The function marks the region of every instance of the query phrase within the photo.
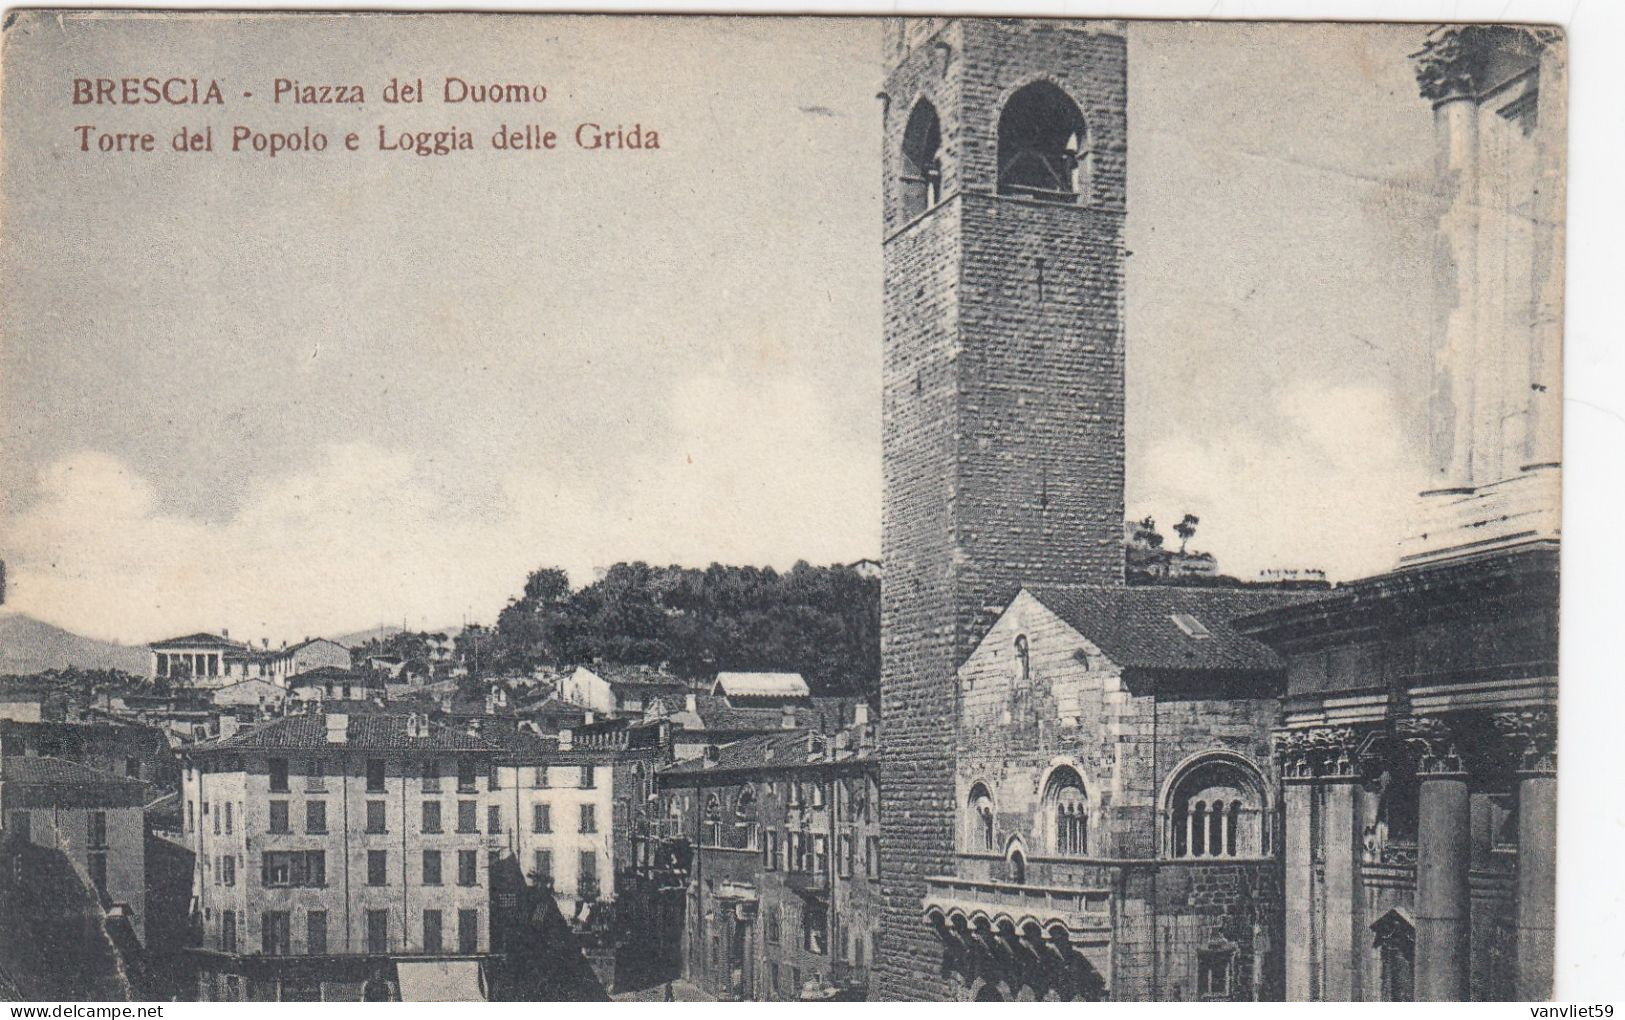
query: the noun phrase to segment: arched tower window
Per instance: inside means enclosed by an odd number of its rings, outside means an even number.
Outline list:
[[[912,111],[903,136],[901,191],[905,219],[912,219],[936,205],[942,196],[941,134],[938,116],[933,106],[922,98]]]
[[[978,782],[971,789],[967,804],[966,835],[966,847],[974,851],[991,851],[995,849],[995,813],[994,802],[985,784]]]
[[[1028,639],[1025,634],[1019,634],[1014,640],[1014,649],[1017,662],[1017,678],[1022,685],[1028,684],[1031,678],[1030,661],[1030,649]]]
[[[1042,800],[1050,847],[1057,856],[1082,856],[1087,853],[1088,821],[1089,803],[1081,777],[1074,768],[1063,766],[1055,770],[1047,781]]]
[[[1046,81],[1037,81],[1017,91],[1003,108],[998,125],[998,193],[1061,203],[1075,203],[1083,189],[1086,129],[1081,110],[1058,86]]]
[[[1193,764],[1172,784],[1168,808],[1169,832],[1168,844],[1172,856],[1188,858],[1225,858],[1258,856],[1267,852],[1265,828],[1265,795],[1261,781],[1254,771],[1229,758],[1209,758]]]

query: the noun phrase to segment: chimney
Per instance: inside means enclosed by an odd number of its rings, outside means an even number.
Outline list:
[[[262,637],[262,650],[268,650],[269,646],[269,637]]]
[[[584,711],[584,724],[592,724],[595,720],[595,713],[591,710]]]
[[[571,729],[567,727],[561,727],[558,733],[558,749],[565,752],[573,749],[573,733]]]
[[[697,695],[693,692],[685,693],[685,710],[689,715],[697,714]]]
[[[229,639],[229,629],[223,627],[221,633],[222,638]]]
[[[867,726],[869,721],[868,703],[860,700],[854,707],[853,726],[859,728]]]
[[[348,715],[343,713],[333,713],[324,715],[326,730],[326,739],[328,744],[346,744],[348,739]]]
[[[228,714],[220,715],[219,722],[219,738],[223,740],[232,736],[238,731],[238,722],[234,715]]]
[[[718,764],[720,756],[720,750],[717,744],[709,744],[704,748],[703,755],[703,767],[710,768],[714,767]]]
[[[781,717],[781,729],[790,730],[797,728],[796,714],[793,706],[789,705],[782,706]]]

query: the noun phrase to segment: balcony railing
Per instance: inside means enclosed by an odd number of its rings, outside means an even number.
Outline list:
[[[1041,886],[937,876],[928,878],[924,907],[927,920],[936,925],[961,928],[1004,928],[1012,932],[1031,931],[1034,925],[1043,933],[1058,932],[1063,929],[1074,939],[1111,931],[1111,894],[1109,890]]]

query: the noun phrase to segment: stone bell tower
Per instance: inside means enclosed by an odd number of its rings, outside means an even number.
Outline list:
[[[945,998],[940,944],[921,918],[926,876],[953,872],[955,675],[988,618],[1024,582],[1121,584],[1124,456],[1123,238],[1127,147],[1125,39],[1121,22],[897,19],[886,28],[887,77],[884,89],[884,483],[882,631],[882,933],[871,987],[884,999]]]

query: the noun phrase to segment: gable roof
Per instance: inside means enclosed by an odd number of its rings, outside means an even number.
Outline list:
[[[707,764],[702,757],[682,760],[660,769],[662,775],[681,776],[722,774],[763,770],[785,770],[810,766],[858,762],[862,763],[878,760],[874,751],[868,749],[836,751],[831,758],[826,750],[834,746],[834,738],[827,735],[818,735],[818,751],[809,751],[809,738],[815,735],[805,728],[752,736],[719,746],[715,763]]]
[[[731,697],[772,698],[805,698],[810,696],[810,689],[801,674],[793,672],[718,672],[711,693]]]
[[[1260,671],[1280,671],[1285,664],[1271,648],[1239,632],[1232,624],[1238,617],[1319,597],[1315,592],[1151,585],[1145,586],[1033,585],[1023,589],[1097,646],[1116,664],[1126,669]]]
[[[327,737],[327,716],[320,712],[283,718],[236,734],[231,737],[195,748],[195,752],[277,748],[339,750],[347,748],[365,750],[432,750],[499,751],[498,746],[468,731],[430,722],[422,735],[408,735],[409,716],[382,713],[348,716],[345,743],[330,743]]]

